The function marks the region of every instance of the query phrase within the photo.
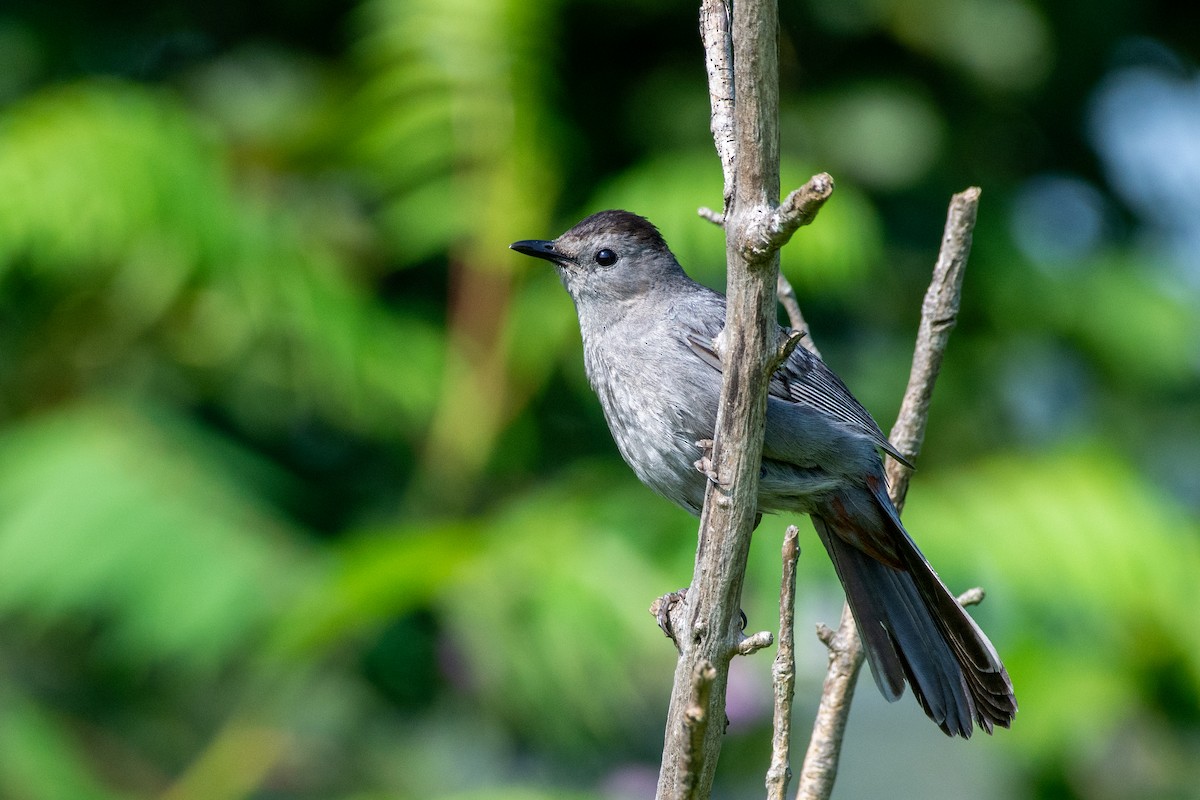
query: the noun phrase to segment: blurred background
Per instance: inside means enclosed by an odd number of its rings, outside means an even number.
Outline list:
[[[516,238],[552,238],[589,212],[619,206],[650,216],[697,279],[723,286],[722,233],[694,213],[721,202],[695,5],[611,0],[316,0],[108,2],[9,0],[0,5],[0,797],[19,800],[505,798],[619,800],[652,797],[674,654],[646,611],[654,597],[690,582],[696,522],[641,487],[620,461],[585,381],[573,308],[551,270],[505,249]],[[1200,798],[1200,221],[1200,5],[1122,0],[804,0],[781,8],[784,187],[828,169],[839,187],[815,225],[799,233],[782,258],[826,358],[888,430],[900,401],[921,303],[951,193],[976,184],[984,191],[960,323],[949,349],[905,518],[952,589],[987,588],[977,615],[1009,665],[1022,707],[1013,729],[967,742],[946,740],[909,698],[890,707],[862,681],[835,797]],[[760,798],[769,754],[769,653],[736,663],[718,796]],[[812,624],[837,621],[841,594],[807,522],[802,521],[797,740],[805,742],[825,662]],[[757,532],[745,604],[752,629],[774,628],[783,519],[768,519]]]

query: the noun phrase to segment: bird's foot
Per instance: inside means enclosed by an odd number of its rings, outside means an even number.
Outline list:
[[[712,459],[714,443],[712,439],[703,439],[695,442],[696,446],[701,449],[701,457],[694,462],[694,465],[697,470],[715,484],[722,485],[714,466]]]
[[[682,652],[675,632],[678,615],[682,613],[687,592],[686,587],[657,598],[652,604],[649,610],[655,617],[659,627],[675,646],[678,651]]]

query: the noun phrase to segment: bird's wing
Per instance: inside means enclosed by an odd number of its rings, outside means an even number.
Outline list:
[[[853,396],[843,382],[813,353],[801,346],[796,348],[785,362],[774,372],[769,387],[769,395],[790,402],[805,405],[816,409],[869,438],[877,446],[907,466],[912,467],[911,463],[892,445],[867,411]],[[722,370],[720,360],[711,339],[694,333],[688,333],[688,342],[691,349],[701,360],[718,371]]]

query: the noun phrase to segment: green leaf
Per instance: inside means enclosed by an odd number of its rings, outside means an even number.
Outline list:
[[[92,403],[29,422],[0,436],[0,504],[7,510],[0,522],[0,612],[50,626],[75,618],[102,621],[104,646],[130,663],[171,662],[199,673],[211,673],[257,643],[312,575],[313,560],[298,545],[291,527],[253,491],[261,476],[248,459],[217,458],[214,446],[202,444],[205,434],[162,414],[153,417],[111,404]]]
[[[129,800],[133,795],[108,790],[92,774],[89,755],[74,739],[67,725],[16,694],[10,686],[0,697],[0,782],[6,796],[28,800],[59,800],[64,797],[73,800]]]
[[[419,607],[431,604],[446,591],[465,563],[477,557],[478,536],[469,522],[456,522],[379,530],[355,535],[336,545],[332,572],[327,581],[314,586],[306,602],[299,604],[283,634],[284,647],[322,650],[333,644],[374,632],[389,622]]]

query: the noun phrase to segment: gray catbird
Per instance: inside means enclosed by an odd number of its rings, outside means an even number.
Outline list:
[[[889,702],[900,698],[907,680],[923,709],[947,734],[970,737],[976,721],[986,731],[1010,724],[1017,707],[1009,676],[988,639],[946,588],[906,532],[887,494],[879,449],[902,458],[842,382],[818,357],[799,346],[773,376],[770,386],[758,499],[758,512],[794,511],[809,514],[834,564],[862,636],[874,680]],[[725,297],[689,279],[652,223],[627,211],[611,210],[593,214],[553,241],[528,240],[512,243],[511,249],[552,262],[577,309],[584,347],[585,369],[621,454],[640,479],[653,490],[696,515],[701,511],[707,477],[696,468],[700,442],[713,436],[721,383],[720,362],[712,343],[725,321]]]

